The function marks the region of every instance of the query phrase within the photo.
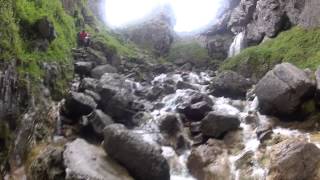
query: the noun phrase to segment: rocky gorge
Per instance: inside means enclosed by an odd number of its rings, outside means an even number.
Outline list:
[[[183,54],[175,52],[179,35],[174,33],[172,13],[166,7],[142,23],[117,32],[104,31],[97,8],[102,1],[55,1],[55,5],[40,0],[36,7],[57,7],[54,15],[28,22],[24,13],[11,16],[20,20],[18,24],[20,41],[32,41],[25,50],[31,54],[4,55],[0,57],[0,179],[14,180],[159,180],[320,180],[320,128],[319,123],[320,63],[315,63],[313,68],[303,68],[298,64],[285,60],[270,64],[258,73],[251,73],[253,66],[237,65],[236,69],[221,68],[234,57],[243,56],[244,48],[269,41],[277,41],[278,34],[295,26],[316,29],[319,25],[317,0],[298,1],[258,0],[230,0],[221,12],[220,20],[198,35],[206,38],[193,40],[200,45],[178,48]],[[54,43],[70,37],[58,27],[69,20],[73,22],[71,33],[76,29],[87,28],[92,34],[92,41],[88,47],[80,47],[75,44],[63,45],[64,52]],[[29,8],[20,11],[28,11],[32,6],[23,0],[13,1],[11,5],[1,2],[14,12],[22,5]],[[45,60],[45,57],[60,58],[51,54],[66,53],[65,61]],[[13,50],[0,41],[0,53]],[[7,33],[0,22],[0,35]],[[184,54],[194,56],[185,61]],[[5,11],[2,5],[0,19]],[[196,61],[199,56],[206,61]],[[196,47],[201,53],[192,51]],[[17,37],[11,36],[10,43]],[[43,59],[37,60],[39,53]],[[248,57],[247,62],[254,61]]]

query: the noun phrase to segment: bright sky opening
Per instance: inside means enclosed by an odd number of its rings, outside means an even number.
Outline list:
[[[128,23],[136,21],[143,18],[148,14],[158,5],[166,3],[170,4],[174,12],[176,20],[176,24],[174,28],[176,32],[188,32],[196,30],[206,26],[210,23],[216,18],[218,10],[222,7],[223,0],[106,0],[105,8],[106,16],[106,20],[109,25],[116,27],[121,27],[127,25]]]

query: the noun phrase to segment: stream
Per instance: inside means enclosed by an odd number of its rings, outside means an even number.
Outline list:
[[[269,170],[261,162],[261,155],[270,148],[267,146],[261,147],[261,143],[257,136],[257,127],[266,124],[272,117],[261,115],[258,111],[258,100],[255,96],[252,100],[241,101],[222,97],[216,98],[218,97],[209,96],[214,103],[213,110],[226,114],[229,114],[238,116],[241,122],[240,129],[242,135],[241,142],[237,142],[244,145],[239,152],[229,149],[228,159],[229,161],[231,179],[234,180],[250,179],[257,180],[265,180]],[[152,118],[143,125],[137,128],[137,132],[144,134],[144,140],[149,143],[155,143],[161,134],[153,132],[159,132],[157,119],[167,113],[177,112],[177,107],[190,91],[194,91],[208,94],[207,87],[211,78],[208,74],[203,72],[198,74],[197,73],[189,72],[188,74],[183,76],[180,74],[169,74],[171,75],[162,74],[154,78],[151,84],[164,83],[169,78],[173,80],[176,83],[182,81],[189,83],[195,88],[193,90],[187,89],[178,89],[173,93],[165,96],[153,103],[159,103],[164,105],[160,108],[156,108],[150,113]],[[168,146],[162,146],[162,154],[169,162],[171,170],[171,180],[196,180],[190,174],[186,164],[191,151],[191,149],[184,151],[183,154],[178,155],[172,147]],[[283,137],[290,138],[296,137],[303,138],[319,145],[318,141],[313,139],[311,134],[307,133],[280,127],[273,128],[273,133]],[[251,169],[244,175],[244,169],[237,168],[238,161],[248,153],[253,153],[250,159],[250,167],[245,167]],[[256,117],[256,120],[250,121],[248,117]],[[192,138],[190,138],[191,143],[192,145]]]

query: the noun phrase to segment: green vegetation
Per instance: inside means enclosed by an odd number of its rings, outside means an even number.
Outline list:
[[[207,50],[203,47],[197,42],[193,41],[189,41],[187,42],[183,42],[177,43],[173,45],[168,56],[168,60],[172,62],[176,60],[183,60],[186,62],[192,62],[196,64],[199,63],[207,63],[210,59],[210,57],[208,55]]]
[[[0,0],[0,58],[3,59],[10,59],[14,55],[21,52],[21,47],[19,35],[19,29],[16,23],[16,20],[14,16],[13,5],[13,1],[11,0]]]
[[[101,22],[97,21],[90,10],[87,5],[87,0],[78,0],[72,5],[73,7],[67,10],[63,7],[61,0],[0,0],[0,61],[10,61],[14,59],[18,60],[19,64],[18,68],[20,76],[21,83],[26,83],[25,76],[35,84],[39,83],[44,76],[44,70],[41,66],[42,62],[54,63],[64,67],[56,82],[56,91],[63,91],[67,89],[67,83],[72,74],[72,58],[71,49],[76,47],[76,42],[77,34],[80,30],[85,29],[90,32],[93,41],[101,43],[109,54],[118,54],[128,56],[134,56],[135,52],[132,44],[123,42],[118,38]],[[45,18],[51,22],[55,29],[57,37],[48,44],[47,50],[38,50],[34,48],[37,41],[37,33],[35,30],[35,25],[37,21]],[[89,18],[93,20],[89,22],[84,21]],[[33,88],[39,87],[34,84]]]
[[[306,30],[299,27],[295,27],[290,30],[280,34],[274,39],[269,40],[265,42],[258,46],[248,48],[238,55],[225,61],[225,62],[220,68],[221,70],[230,69],[240,71],[245,74],[249,76],[254,75],[252,76],[260,77],[266,72],[270,69],[276,64],[282,62],[288,62],[292,63],[301,68],[307,68],[316,69],[320,64],[320,29],[310,29]]]

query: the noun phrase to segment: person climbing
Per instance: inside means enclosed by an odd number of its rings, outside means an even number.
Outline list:
[[[79,42],[78,42],[80,46],[84,46],[85,47],[89,46],[90,40],[89,33],[88,33],[84,30],[82,30],[79,34],[78,36]]]

